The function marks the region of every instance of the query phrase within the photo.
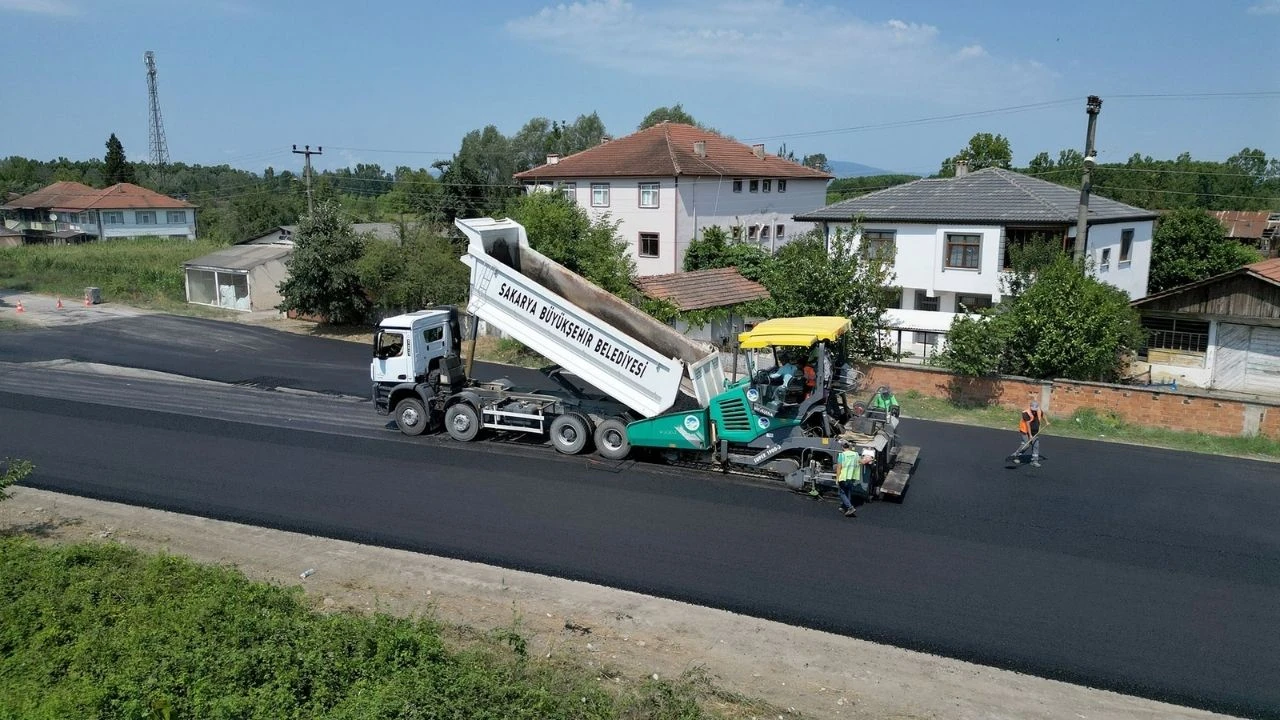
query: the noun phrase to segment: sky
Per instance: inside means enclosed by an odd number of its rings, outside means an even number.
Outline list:
[[[509,136],[533,116],[569,121],[595,111],[615,138],[632,132],[650,109],[679,103],[699,121],[740,140],[810,154],[902,172],[932,173],[976,132],[1000,133],[1010,140],[1017,166],[1040,152],[1084,147],[1087,95],[1103,98],[1096,140],[1101,162],[1122,162],[1136,152],[1165,160],[1187,151],[1196,159],[1223,160],[1247,146],[1280,156],[1280,66],[1273,53],[1280,26],[1280,0],[1077,0],[1071,3],[988,0],[800,2],[793,0],[583,0],[566,4],[532,0],[370,0],[0,0],[0,156],[102,158],[108,134],[117,133],[131,160],[147,159],[148,103],[144,51],[155,51],[160,103],[171,161],[248,168],[298,169],[303,159],[290,146],[324,146],[313,162],[320,169],[370,163],[424,167],[455,152],[465,132],[492,124]]]

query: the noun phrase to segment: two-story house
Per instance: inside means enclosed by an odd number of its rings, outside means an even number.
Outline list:
[[[1074,253],[1080,191],[997,167],[967,173],[960,167],[955,178],[922,179],[795,215],[795,220],[818,223],[830,239],[841,227],[847,231],[860,221],[861,235],[857,240],[870,252],[894,251],[895,284],[903,288],[899,304],[887,314],[895,325],[916,331],[905,338],[903,349],[923,354],[949,329],[953,315],[964,308],[979,309],[1000,301],[1003,280],[1011,269],[1009,247],[1025,244],[1037,235],[1061,241],[1065,250]],[[1093,195],[1089,202],[1085,254],[1094,276],[1124,291],[1132,300],[1146,295],[1156,213]]]
[[[771,250],[814,227],[814,223],[794,220],[795,214],[823,204],[830,174],[766,153],[763,145],[747,145],[686,124],[662,123],[566,157],[549,156],[546,164],[514,175],[531,192],[541,189],[558,189],[597,216],[608,213],[631,248],[639,276],[681,272],[685,249],[707,227],[719,226],[745,240]]]
[[[76,182],[61,181],[1,205],[5,227],[23,234],[25,243],[53,242],[68,239],[103,239],[155,236],[194,240],[196,236],[196,206],[129,183],[120,183],[100,190]]]

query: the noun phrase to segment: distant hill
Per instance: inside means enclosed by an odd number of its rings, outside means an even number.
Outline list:
[[[887,170],[858,163],[849,161],[836,161],[832,160],[827,162],[831,168],[831,172],[837,178],[858,177],[880,175],[887,175],[896,174],[897,171]]]

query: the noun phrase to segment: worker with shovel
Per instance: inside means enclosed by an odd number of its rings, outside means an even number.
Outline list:
[[[1031,467],[1040,467],[1040,452],[1038,436],[1043,425],[1048,425],[1047,420],[1040,408],[1038,401],[1032,400],[1026,410],[1022,411],[1019,423],[1019,431],[1022,437],[1022,442],[1019,447],[1010,457],[1013,464],[1020,464],[1022,460],[1021,456],[1029,447],[1032,453],[1031,460]]]

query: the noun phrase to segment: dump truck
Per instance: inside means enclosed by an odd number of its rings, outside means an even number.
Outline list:
[[[564,455],[593,451],[611,462],[636,457],[716,471],[763,475],[783,480],[790,488],[815,494],[835,486],[833,467],[841,438],[874,450],[878,459],[860,493],[867,499],[903,497],[919,449],[900,446],[897,417],[878,416],[857,399],[856,373],[844,362],[849,322],[841,317],[778,318],[764,321],[737,337],[747,368],[729,380],[718,348],[687,337],[531,248],[522,226],[510,219],[459,219],[454,222],[468,240],[463,262],[471,269],[467,309],[473,323],[485,322],[554,363],[541,370],[557,389],[518,389],[505,379],[481,381],[470,376],[477,328],[470,328],[471,347],[465,362],[461,314],[454,307],[434,308],[383,319],[375,332],[370,373],[375,410],[391,417],[407,436],[443,430],[456,441],[471,442],[486,434],[543,439]],[[794,360],[795,377],[782,377],[783,357]]]

